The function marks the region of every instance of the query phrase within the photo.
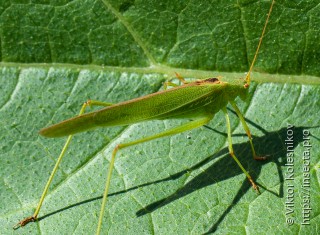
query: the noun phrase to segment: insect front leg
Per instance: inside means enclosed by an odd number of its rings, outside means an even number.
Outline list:
[[[157,134],[140,139],[131,142],[125,143],[121,143],[116,146],[112,153],[112,155],[108,170],[106,182],[105,187],[99,218],[97,230],[96,234],[99,235],[101,230],[103,217],[106,204],[108,196],[108,193],[110,185],[112,173],[112,171],[114,167],[115,158],[118,151],[118,150],[131,146],[145,142],[155,139],[167,136],[173,135],[199,127],[204,125],[208,123],[212,118],[212,116],[207,116],[184,124]]]
[[[73,135],[69,135],[63,148],[57,160],[49,178],[39,201],[36,209],[33,215],[22,220],[13,227],[13,229],[16,229],[20,227],[24,226],[30,222],[32,222],[36,221],[43,202],[48,191],[50,185],[58,168],[65,153],[72,139]],[[111,103],[104,102],[93,100],[89,100],[83,104],[81,109],[79,113],[79,116],[83,114],[88,106],[109,106],[113,104]]]
[[[223,109],[222,109],[225,114],[226,122],[227,126],[228,140],[228,144],[229,152],[232,158],[233,158],[244,173],[245,174],[252,185],[253,188],[260,194],[259,188],[257,184],[255,183],[250,175],[245,169],[240,162],[236,156],[233,149],[232,143],[231,132],[231,128],[229,116],[227,112],[227,110],[225,106]]]
[[[253,155],[253,158],[256,160],[266,160],[266,157],[258,156],[256,154],[252,140],[252,136],[249,128],[244,118],[239,109],[235,103],[236,102],[231,101],[230,102],[238,116],[248,137],[249,139],[250,144]]]

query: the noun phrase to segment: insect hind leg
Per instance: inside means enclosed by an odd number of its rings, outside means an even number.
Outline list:
[[[73,135],[69,135],[61,152],[57,160],[49,178],[44,189],[35,211],[33,215],[24,219],[20,221],[15,225],[14,224],[13,229],[17,229],[20,227],[22,227],[31,222],[34,222],[38,220],[38,215],[42,206],[42,204],[45,198],[49,188],[57,170],[66,151],[72,139]],[[88,106],[109,106],[113,104],[111,103],[98,101],[96,100],[86,100],[88,101],[84,102],[78,115],[80,116],[80,115],[84,114],[85,111]]]
[[[109,189],[111,180],[112,172],[117,152],[121,149],[138,144],[163,137],[173,135],[190,130],[191,130],[204,125],[208,123],[212,118],[212,116],[204,116],[206,117],[199,118],[190,122],[181,125],[162,132],[157,134],[153,135],[140,139],[130,142],[125,143],[121,143],[116,146],[113,151],[108,170],[106,182],[101,207],[98,224],[97,231],[96,235],[100,234],[105,207],[107,202],[108,194]]]

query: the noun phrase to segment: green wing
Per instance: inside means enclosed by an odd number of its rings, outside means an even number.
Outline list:
[[[189,84],[162,91],[138,98],[123,102],[104,108],[100,110],[69,119],[49,127],[41,130],[39,134],[49,137],[59,137],[85,131],[91,129],[101,126],[121,126],[149,120],[161,119],[184,118],[196,118],[212,116],[223,107],[225,107],[230,97],[233,96],[230,92],[232,87],[227,83],[211,83],[195,82]]]

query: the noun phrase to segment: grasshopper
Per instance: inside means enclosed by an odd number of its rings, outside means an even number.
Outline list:
[[[84,103],[77,117],[71,118],[40,130],[40,135],[52,138],[68,136],[67,140],[59,156],[43,192],[37,207],[33,215],[24,219],[13,227],[16,228],[23,226],[30,222],[36,221],[41,207],[53,178],[74,134],[100,127],[105,127],[120,126],[153,120],[176,119],[191,119],[191,121],[163,132],[130,142],[124,143],[119,143],[113,150],[107,176],[96,234],[100,234],[104,212],[106,206],[113,168],[117,152],[121,149],[125,148],[155,139],[176,134],[200,127],[208,123],[213,118],[215,114],[221,110],[224,112],[226,120],[229,153],[244,173],[251,184],[254,190],[260,193],[258,186],[237,158],[233,150],[231,134],[231,129],[229,117],[226,107],[229,102],[233,107],[239,118],[248,137],[254,159],[264,161],[265,157],[257,156],[252,141],[252,137],[248,126],[242,114],[234,101],[236,97],[245,98],[250,84],[250,76],[262,42],[275,0],[273,0],[270,7],[267,17],[255,54],[248,72],[245,79],[237,80],[230,82],[222,81],[219,77],[215,77],[189,82],[185,80],[178,74],[175,75],[183,84],[179,86],[169,81],[165,83],[164,90],[138,98],[122,102],[115,104],[91,100]],[[91,105],[98,106],[105,106],[101,110],[85,113],[86,107]],[[168,86],[173,86],[169,90]]]

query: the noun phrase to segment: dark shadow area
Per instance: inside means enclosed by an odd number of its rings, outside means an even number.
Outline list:
[[[284,177],[280,168],[286,163],[286,146],[285,141],[287,138],[287,128],[283,128],[274,132],[268,132],[264,131],[265,135],[261,137],[254,137],[253,140],[257,153],[261,156],[268,156],[267,161],[257,161],[253,160],[249,143],[234,144],[234,150],[236,155],[245,168],[245,169],[249,171],[254,180],[257,179],[261,171],[263,165],[272,161],[276,164],[278,172],[280,185],[280,191],[279,195],[267,189],[262,185],[259,185],[262,190],[273,194],[283,198],[283,189]],[[227,155],[214,163],[205,171],[200,174],[174,193],[162,199],[148,205],[136,213],[137,217],[142,216],[152,212],[201,188],[223,181],[243,173],[234,160],[229,156],[227,147],[209,157],[197,164],[189,168],[188,171],[192,171],[208,163],[215,158],[222,155]],[[221,222],[248,190],[252,190],[252,187],[248,180],[245,180],[235,196],[229,207],[224,211],[220,217],[205,234],[207,234],[215,232]],[[309,127],[296,127],[292,129],[294,133],[293,143],[294,148],[301,142],[303,141],[303,130]]]
[[[176,173],[166,178],[143,184],[124,190],[109,194],[110,197],[128,192],[143,187],[167,181],[173,181],[209,163],[214,159],[223,155],[227,155],[215,162],[203,172],[172,194],[160,200],[154,202],[148,205],[144,208],[136,212],[137,217],[142,216],[150,213],[201,188],[223,181],[243,173],[234,160],[229,156],[227,147],[226,147],[191,167],[182,171]],[[253,141],[257,153],[261,156],[268,156],[267,161],[257,161],[253,160],[250,146],[248,142],[233,145],[235,153],[238,158],[243,165],[250,173],[255,181],[260,174],[263,165],[272,161],[276,164],[278,171],[280,186],[280,191],[279,195],[267,189],[262,185],[259,185],[262,192],[266,191],[283,198],[283,187],[284,177],[280,168],[286,163],[286,151],[287,147],[285,141],[287,138],[287,127],[274,132],[268,132],[256,124],[253,125],[265,134],[261,137],[253,137]],[[205,234],[213,233],[218,227],[225,217],[232,209],[247,191],[252,188],[250,182],[245,180],[235,196],[229,207],[224,211],[220,217]],[[57,210],[38,218],[38,221],[68,209],[98,200],[103,198],[100,196],[79,202]],[[303,130],[311,127],[293,127],[294,136],[293,143],[294,149],[303,139]],[[223,135],[227,134],[215,130],[209,127],[205,127],[210,130]],[[246,119],[247,123],[253,123]]]

